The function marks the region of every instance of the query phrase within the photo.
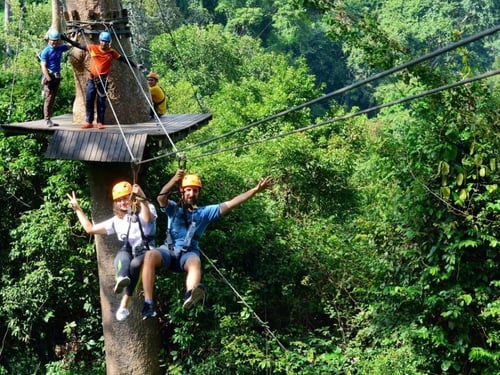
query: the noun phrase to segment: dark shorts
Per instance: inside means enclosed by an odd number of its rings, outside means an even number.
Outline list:
[[[184,267],[186,262],[188,258],[193,257],[200,258],[198,252],[189,251],[189,252],[183,250],[179,248],[173,250],[169,250],[167,245],[162,245],[156,249],[161,253],[162,259],[162,269],[169,269],[175,272],[185,272]]]

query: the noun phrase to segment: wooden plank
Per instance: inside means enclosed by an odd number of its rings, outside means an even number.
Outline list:
[[[156,145],[163,145],[162,140],[167,138],[179,140],[190,132],[207,123],[213,117],[208,112],[198,114],[172,114],[161,117],[161,125],[152,121],[139,124],[117,125],[107,125],[102,131],[96,128],[88,129],[81,129],[80,125],[72,123],[72,115],[65,115],[54,117],[53,121],[59,123],[58,127],[48,128],[43,120],[34,121],[23,123],[0,125],[7,136],[36,133],[45,134],[51,137],[45,155],[49,159],[75,160],[105,162],[131,162],[133,157],[137,160],[142,160],[148,137],[161,140]]]

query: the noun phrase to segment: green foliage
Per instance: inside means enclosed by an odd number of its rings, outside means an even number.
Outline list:
[[[360,116],[284,137],[280,135],[356,111],[331,102],[320,112],[308,107],[239,131],[243,127],[321,95],[323,81],[330,87],[385,69],[492,24],[496,14],[491,2],[449,4],[445,2],[378,2],[273,1],[163,2],[146,1],[135,5],[133,20],[152,27],[139,28],[144,46],[152,39],[150,62],[162,78],[172,112],[195,112],[206,104],[215,119],[175,145],[181,149],[188,146],[188,170],[202,175],[204,182],[201,204],[223,202],[254,186],[262,176],[273,175],[276,184],[212,225],[202,239],[204,282],[209,292],[204,306],[183,312],[184,274],[158,274],[156,292],[162,337],[162,367],[170,374],[495,374],[500,372],[499,242],[499,81],[478,82],[403,105],[387,108],[369,118]],[[88,213],[90,200],[84,164],[42,160],[47,139],[33,136],[6,138],[0,133],[0,185],[5,193],[0,235],[4,248],[0,286],[0,374],[70,374],[105,373],[97,275],[92,240],[83,235],[67,205],[65,194],[74,189]],[[11,25],[1,44],[15,48],[0,74],[3,122],[41,118],[40,73],[34,53],[44,47],[41,39],[50,20],[48,5],[29,4],[20,29],[21,10],[16,4]],[[466,77],[493,65],[496,44],[490,40],[448,54],[431,66],[425,63],[392,79],[338,99],[342,103],[385,103]],[[160,161],[142,169],[148,196],[153,197],[177,167]],[[67,65],[57,110],[69,111],[72,93],[71,74]],[[323,28],[337,39],[333,42],[323,40]],[[233,132],[200,147],[196,144]],[[157,238],[163,241],[163,217]]]

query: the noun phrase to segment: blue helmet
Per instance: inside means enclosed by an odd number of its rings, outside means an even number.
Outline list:
[[[60,38],[60,34],[57,30],[51,29],[48,32],[48,39],[51,40],[59,40]]]
[[[109,42],[111,42],[111,34],[109,32],[105,31],[104,31],[100,33],[99,38],[100,41]]]

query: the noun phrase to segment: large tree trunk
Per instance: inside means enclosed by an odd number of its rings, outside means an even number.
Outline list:
[[[96,242],[97,258],[102,314],[102,320],[105,344],[106,362],[106,374],[111,375],[160,375],[159,360],[160,339],[157,319],[142,320],[141,312],[144,299],[136,295],[141,290],[139,286],[130,304],[130,316],[124,322],[118,322],[115,317],[115,313],[119,306],[121,296],[113,293],[115,281],[115,273],[113,261],[119,246],[116,236],[102,236],[96,235]],[[111,187],[119,180],[128,179],[132,183],[130,165],[122,163],[88,163],[92,201],[92,217],[95,222],[100,222],[112,216],[112,206]]]
[[[67,25],[67,34],[79,31],[77,41],[82,44],[98,43],[98,36],[100,32],[105,30],[110,32],[112,36],[112,47],[118,50],[122,55],[131,57],[132,53],[131,42],[131,35],[128,23],[128,12],[123,9],[119,0],[89,0],[85,1],[77,0],[66,0],[65,18]],[[108,94],[108,102],[105,119],[106,124],[134,124],[149,120],[149,107],[148,100],[149,90],[145,78],[138,69],[133,69],[127,64],[115,60],[109,77]],[[85,93],[89,72],[88,68],[89,60],[88,53],[73,47],[70,60],[74,70],[76,90],[73,108],[73,122],[80,123],[85,123]]]

